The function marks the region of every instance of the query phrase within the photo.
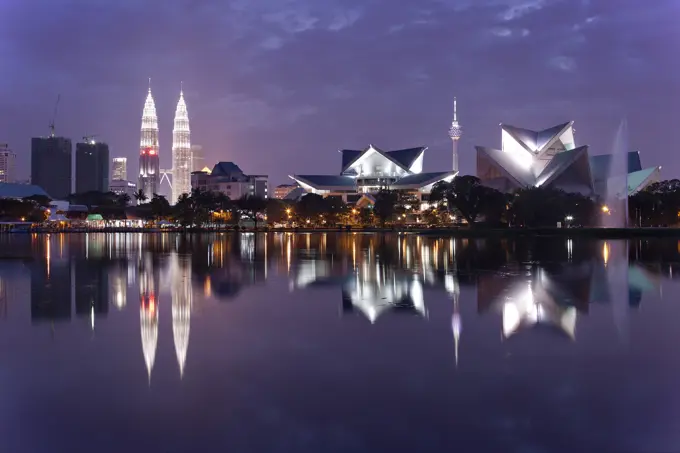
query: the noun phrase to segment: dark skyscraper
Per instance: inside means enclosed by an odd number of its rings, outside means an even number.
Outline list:
[[[64,198],[72,192],[72,143],[70,139],[59,137],[48,137],[46,138],[33,138],[31,149],[31,180],[32,184],[37,185],[44,189],[51,197],[57,199]]]
[[[76,192],[81,193],[89,191],[96,191],[107,192],[109,189],[109,149],[107,143],[95,142],[88,143],[76,143]]]

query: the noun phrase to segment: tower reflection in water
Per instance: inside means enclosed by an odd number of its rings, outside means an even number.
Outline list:
[[[265,285],[273,278],[286,280],[289,289],[314,299],[314,287],[337,288],[337,300],[345,316],[359,314],[373,324],[402,313],[424,322],[430,316],[425,295],[438,291],[448,295],[454,360],[457,364],[466,322],[463,308],[475,303],[477,313],[501,318],[501,338],[508,341],[523,331],[547,330],[573,342],[578,336],[578,321],[595,306],[609,304],[620,332],[626,334],[631,310],[640,306],[644,292],[662,291],[663,280],[680,275],[673,267],[680,259],[680,247],[668,247],[668,243],[636,242],[628,246],[624,243],[563,239],[519,240],[488,239],[484,240],[440,238],[402,234],[315,233],[224,234],[188,236],[163,233],[158,235],[124,234],[28,236],[12,245],[32,258],[24,266],[24,275],[30,278],[30,315],[33,323],[68,321],[73,313],[93,319],[108,314],[108,303],[126,311],[128,286],[138,286],[140,302],[140,329],[143,357],[150,383],[157,352],[162,293],[172,301],[165,309],[172,321],[172,333],[179,377],[185,374],[189,347],[191,319],[196,301],[247,299],[250,286]],[[18,292],[6,289],[19,278],[7,273],[9,269],[16,273],[17,266],[0,267],[0,308],[10,319]]]
[[[159,270],[153,265],[151,253],[144,253],[143,258],[140,262],[139,273],[138,277],[140,298],[140,323],[142,347],[143,354],[150,382],[155,359],[158,338],[159,298]]]

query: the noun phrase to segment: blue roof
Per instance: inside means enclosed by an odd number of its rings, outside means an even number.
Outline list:
[[[446,171],[444,172],[440,172],[422,173],[405,176],[392,184],[392,188],[398,189],[400,187],[415,186],[422,187],[442,180],[457,173],[454,171]]]
[[[397,150],[386,152],[387,156],[388,155],[408,170],[427,147],[415,147],[417,148],[412,148]]]
[[[234,173],[238,173],[243,174],[242,170],[238,166],[232,162],[218,162],[213,168],[211,175],[214,176],[228,176]]]
[[[331,187],[335,188],[340,187],[351,189],[355,187],[355,179],[350,177],[337,175],[294,175],[290,177],[295,180],[311,186],[317,189],[322,189],[325,187]]]
[[[34,195],[49,196],[42,188],[36,185],[11,183],[0,183],[0,198],[22,198],[29,197]]]
[[[344,149],[341,150],[342,156],[342,172],[365,151],[357,150],[352,150]]]
[[[609,172],[611,165],[613,154],[601,154],[603,155],[590,156],[590,161],[591,171],[594,180],[605,180],[611,176],[617,176],[615,175],[610,175]],[[628,174],[642,170],[640,158],[638,151],[632,151],[627,153],[627,160]]]

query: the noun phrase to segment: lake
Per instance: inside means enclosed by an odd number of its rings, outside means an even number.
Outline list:
[[[364,234],[358,233],[104,234],[0,235],[0,428],[1,452],[395,452],[680,452],[680,284],[680,242],[676,240],[603,241],[559,238],[513,239],[458,239],[410,234]]]

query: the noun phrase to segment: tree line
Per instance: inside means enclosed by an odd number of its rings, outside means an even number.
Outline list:
[[[412,193],[384,188],[368,197],[367,202],[356,205],[346,204],[338,197],[307,194],[295,202],[247,196],[234,200],[221,193],[195,189],[190,194],[183,194],[173,207],[163,195],[153,194],[150,199],[139,189],[133,196],[97,191],[69,195],[67,199],[71,204],[87,206],[88,212],[67,213],[70,218],[85,217],[89,214],[101,214],[104,219],[124,219],[129,212],[140,218],[151,221],[170,221],[185,227],[209,225],[234,225],[244,220],[250,220],[255,227],[265,219],[269,225],[277,224],[302,227],[335,227],[339,225],[374,226],[386,227],[419,224],[423,226],[439,226],[455,224],[521,227],[554,227],[559,222],[575,225],[597,226],[605,208],[601,200],[548,187],[529,187],[507,194],[482,185],[478,177],[461,175],[450,182],[443,181],[434,185],[428,199],[423,203]],[[680,180],[674,179],[652,184],[629,198],[629,224],[639,226],[676,226],[680,217]],[[0,199],[0,219],[17,221],[22,219],[35,222],[45,221],[50,200],[46,197],[34,196],[21,199]],[[133,197],[139,204],[133,207],[128,205]]]

